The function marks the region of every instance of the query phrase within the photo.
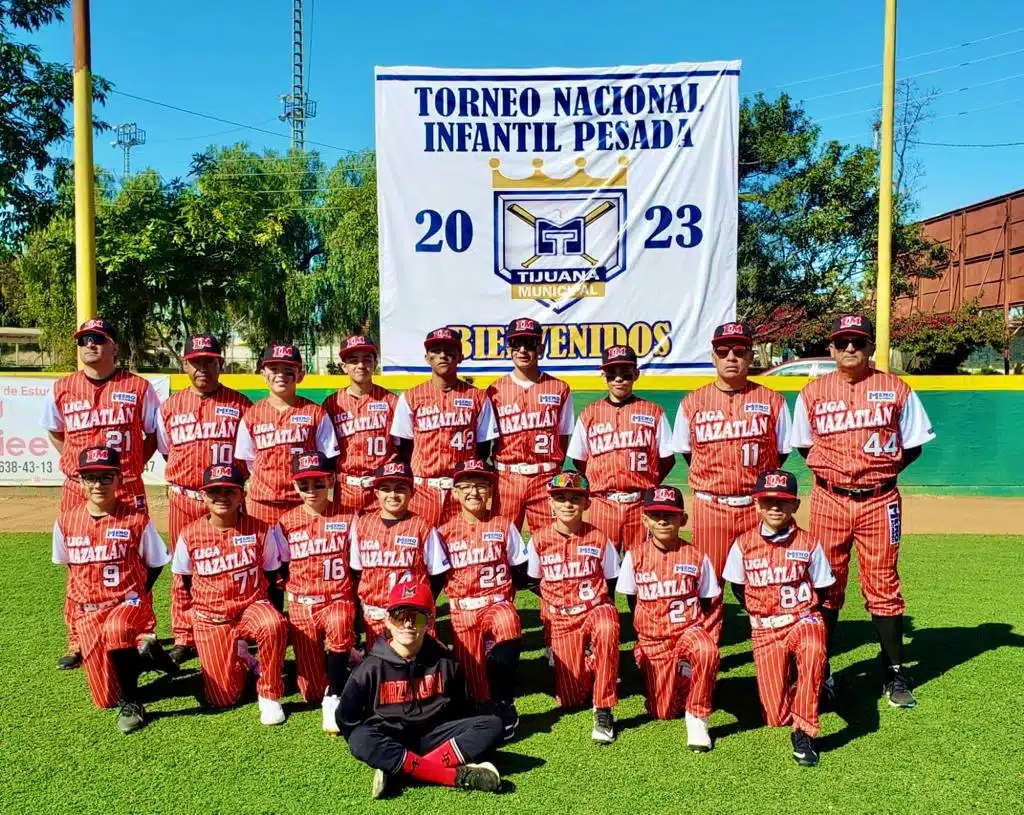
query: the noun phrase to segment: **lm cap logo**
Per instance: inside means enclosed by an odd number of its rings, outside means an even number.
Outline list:
[[[725,336],[742,336],[744,332],[742,324],[736,323],[730,323],[723,326],[722,335]]]
[[[291,346],[283,345],[274,345],[272,353],[274,358],[292,358],[293,354]]]
[[[788,479],[785,475],[769,473],[765,475],[765,489],[771,489],[786,488]]]
[[[319,463],[318,456],[310,454],[300,457],[299,463],[300,469],[307,469],[316,468]]]
[[[87,463],[107,463],[110,459],[109,452],[105,449],[91,449],[87,451],[86,458]]]
[[[101,319],[92,319],[85,322],[82,326],[80,330],[85,331],[96,329],[104,329],[104,321]]]
[[[675,490],[664,488],[657,488],[654,493],[653,500],[657,502],[667,502],[674,503],[676,500]]]
[[[494,211],[494,274],[509,283],[511,300],[534,300],[558,313],[564,312],[585,297],[605,297],[607,282],[625,272],[627,267],[625,218],[628,159],[623,156],[610,177],[593,177],[585,170],[586,158],[576,158],[574,172],[551,175],[544,171],[544,160],[537,158],[532,161],[533,171],[525,177],[507,176],[500,170],[502,159],[490,158]]]
[[[404,475],[404,465],[399,462],[393,462],[384,464],[383,473],[384,476],[395,475]]]
[[[232,471],[232,467],[228,465],[218,465],[211,468],[211,478],[231,478],[233,474]]]
[[[192,337],[192,350],[207,350],[212,349],[212,338],[208,337]]]
[[[853,328],[863,328],[863,322],[861,316],[845,316],[841,318],[840,325],[840,329]]]

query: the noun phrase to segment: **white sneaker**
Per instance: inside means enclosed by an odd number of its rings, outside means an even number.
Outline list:
[[[340,700],[338,696],[325,695],[322,702],[323,721],[322,728],[324,732],[332,736],[337,736],[339,732],[336,719],[336,713]]]
[[[260,675],[260,667],[258,659],[252,656],[249,650],[249,646],[247,641],[240,638],[237,642],[237,653],[239,657],[246,665],[249,671],[252,672],[253,676],[258,678]]]
[[[261,724],[269,726],[278,725],[285,722],[286,716],[282,706],[278,700],[259,696],[258,703]]]
[[[685,717],[685,721],[687,733],[687,743],[689,750],[697,752],[709,752],[712,748],[712,743],[707,724],[707,718],[697,717],[686,711]]]

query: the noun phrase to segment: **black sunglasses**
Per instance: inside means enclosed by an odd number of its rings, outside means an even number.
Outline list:
[[[96,333],[86,333],[77,338],[77,345],[80,347],[84,347],[90,344],[94,344],[100,346],[105,345],[108,341],[106,336]]]
[[[721,359],[725,359],[732,353],[736,358],[744,358],[750,348],[751,347],[744,345],[735,345],[733,346],[720,346],[714,348],[714,352],[717,357]]]
[[[856,350],[862,350],[866,348],[869,342],[868,338],[861,336],[850,336],[848,337],[837,337],[833,340],[832,344],[835,349],[840,351],[845,350],[851,343]]]
[[[509,347],[514,350],[521,349],[529,351],[536,351],[539,346],[539,342],[535,339],[514,338],[509,341]]]
[[[625,382],[630,382],[635,380],[637,376],[637,372],[630,368],[616,368],[605,370],[606,381],[610,381],[621,380]]]

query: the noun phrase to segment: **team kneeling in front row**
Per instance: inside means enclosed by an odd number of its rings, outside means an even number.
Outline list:
[[[282,674],[287,644],[293,644],[300,691],[307,702],[322,704],[324,731],[345,735],[355,756],[375,768],[374,795],[383,794],[394,776],[481,789],[497,788],[494,766],[471,762],[514,735],[518,720],[515,704],[522,631],[514,602],[517,589],[537,592],[560,706],[569,709],[594,706],[592,738],[597,743],[613,743],[620,629],[613,593],[625,594],[637,635],[634,655],[645,681],[647,711],[660,720],[684,715],[689,749],[711,750],[708,723],[719,660],[717,643],[702,624],[711,601],[723,592],[709,560],[679,534],[686,520],[681,491],[669,486],[649,489],[642,500],[646,538],[620,556],[611,540],[583,519],[590,503],[588,481],[576,472],[558,472],[548,483],[553,522],[525,543],[514,523],[490,512],[497,472],[475,458],[456,466],[452,494],[460,509],[438,531],[409,509],[415,482],[408,465],[398,460],[379,466],[372,480],[378,507],[355,517],[332,501],[336,478],[329,459],[319,452],[295,454],[291,474],[302,503],[272,527],[244,512],[245,474],[234,464],[207,467],[202,482],[207,515],[183,528],[171,558],[148,516],[118,499],[120,460],[116,450],[96,446],[80,453],[78,470],[87,503],[61,514],[54,528],[53,560],[69,566],[68,597],[87,612],[79,629],[84,666],[94,703],[105,708],[121,703],[118,727],[128,733],[145,722],[137,682],[142,670],[179,670],[155,642],[151,588],[168,561],[190,595],[196,644],[208,706],[222,708],[238,703],[250,674],[255,677],[261,723],[284,723]],[[792,519],[799,503],[795,476],[777,469],[760,474],[754,494],[761,524],[734,540],[723,574],[749,615],[760,700],[767,725],[792,724],[793,757],[803,766],[817,764],[818,705],[827,659],[818,592],[835,581],[822,547]],[[434,641],[435,598],[444,589],[450,603],[452,653]],[[355,652],[357,601],[362,612],[367,657]],[[487,715],[458,718],[474,709]]]

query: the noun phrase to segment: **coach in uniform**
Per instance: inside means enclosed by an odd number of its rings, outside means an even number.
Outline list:
[[[157,426],[158,449],[167,461],[165,475],[169,488],[168,526],[171,550],[184,527],[207,514],[202,491],[203,472],[210,466],[233,463],[236,437],[241,418],[252,403],[248,397],[221,384],[219,380],[224,359],[219,341],[211,334],[194,334],[189,337],[182,355],[182,366],[191,383],[189,388],[172,394],[159,408]],[[196,656],[191,618],[190,598],[184,587],[181,575],[172,574],[171,616],[174,645],[170,652],[171,658],[178,664]]]
[[[160,404],[158,396],[150,383],[142,377],[117,367],[117,336],[114,327],[103,318],[85,321],[75,333],[82,370],[59,379],[44,403],[41,424],[60,455],[60,468],[66,477],[59,510],[64,511],[85,503],[84,494],[78,479],[78,457],[88,447],[105,447],[116,450],[120,456],[121,475],[118,497],[141,510],[147,509],[142,478],[143,469],[157,448],[156,425]],[[76,669],[81,663],[81,653],[75,627],[77,605],[66,601],[64,614],[68,632],[68,653],[57,662],[60,669]]]
[[[757,525],[757,514],[752,494],[758,474],[780,467],[789,453],[790,414],[784,398],[777,392],[748,380],[748,372],[753,359],[753,336],[746,324],[732,322],[717,326],[712,337],[712,361],[716,370],[716,380],[684,396],[677,413],[673,436],[673,448],[683,455],[689,466],[688,481],[695,498],[693,509],[693,544],[708,556],[720,584],[729,548],[738,536]],[[716,643],[720,641],[724,615],[722,594],[712,600],[706,624]]]
[[[821,542],[837,579],[824,597],[823,610],[830,645],[845,596],[851,550],[856,545],[863,597],[878,632],[885,675],[883,692],[891,706],[906,708],[917,704],[903,668],[903,616],[905,607],[897,565],[902,523],[901,499],[896,476],[920,456],[922,445],[936,438],[920,399],[897,375],[876,370],[869,361],[874,349],[874,328],[869,318],[846,314],[835,321],[829,337],[837,370],[805,385],[795,406],[791,442],[806,459],[815,481],[811,502],[811,534]]]

